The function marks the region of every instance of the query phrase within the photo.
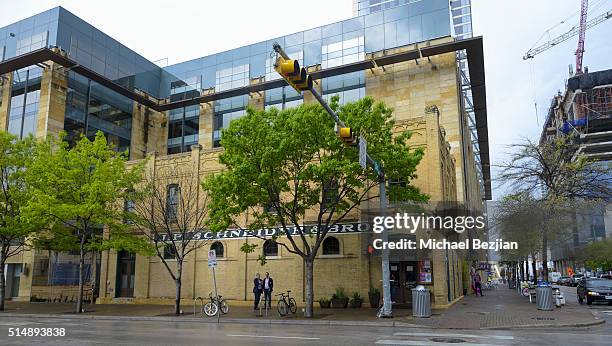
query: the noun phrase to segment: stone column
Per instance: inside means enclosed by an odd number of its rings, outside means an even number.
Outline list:
[[[10,106],[11,92],[11,88],[13,75],[12,73],[8,73],[4,75],[0,75],[0,130],[5,131],[8,129],[8,123]]]
[[[37,119],[37,126],[35,136],[37,138],[46,138],[47,134],[57,135],[64,130],[64,123],[66,107],[68,81],[67,70],[62,66],[50,61],[45,63],[50,67],[44,68],[41,80],[40,98]]]
[[[205,149],[209,149],[213,147],[213,134],[214,128],[213,124],[214,120],[214,113],[213,102],[209,102],[200,104],[199,128],[198,137],[198,143]]]

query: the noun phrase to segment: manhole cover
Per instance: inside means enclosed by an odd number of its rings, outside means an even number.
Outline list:
[[[550,317],[532,317],[531,319],[542,321],[547,321],[556,320],[556,318]]]
[[[462,339],[456,338],[437,337],[435,338],[431,338],[430,340],[434,342],[443,343],[463,343],[467,341]]]

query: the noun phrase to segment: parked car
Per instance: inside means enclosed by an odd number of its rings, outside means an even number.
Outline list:
[[[608,302],[608,304],[612,304],[612,279],[592,278],[582,278],[580,282],[577,287],[577,296],[579,303],[584,303],[582,302],[586,300],[587,305],[591,305],[595,301],[599,301]]]
[[[570,285],[573,286],[577,287],[580,282],[583,277],[584,279],[584,274],[573,274],[571,278],[571,281]]]
[[[612,274],[602,274],[598,276],[599,278],[608,279],[612,279]]]
[[[560,285],[564,285],[569,286],[571,281],[571,277],[567,276],[561,276],[561,277],[558,282]]]

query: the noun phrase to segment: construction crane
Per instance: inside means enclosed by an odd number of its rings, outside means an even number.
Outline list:
[[[582,0],[580,16],[580,24],[578,27],[574,26],[571,30],[539,46],[532,48],[525,53],[523,60],[534,58],[534,56],[547,50],[579,34],[578,47],[575,53],[576,55],[576,73],[578,74],[582,73],[582,62],[584,50],[585,31],[599,24],[612,17],[612,9],[586,22],[587,15],[588,0]]]
[[[579,33],[578,46],[575,53],[576,57],[576,74],[582,74],[582,63],[584,51],[584,45],[586,26],[586,21],[588,9],[588,0],[582,0],[581,5]]]

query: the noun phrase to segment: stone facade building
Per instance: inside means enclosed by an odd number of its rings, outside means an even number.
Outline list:
[[[39,138],[65,131],[71,143],[82,135],[92,138],[99,129],[120,150],[129,149],[130,159],[135,162],[149,156],[147,165],[153,172],[189,170],[201,178],[224,169],[218,162],[220,131],[233,119],[243,115],[246,105],[258,109],[271,107],[285,108],[316,101],[309,92],[299,95],[275,73],[270,56],[272,42],[279,42],[291,57],[308,67],[324,99],[338,94],[344,103],[369,95],[393,108],[398,131],[412,131],[411,146],[425,148],[425,156],[417,168],[418,178],[412,182],[434,201],[459,202],[475,213],[483,211],[483,200],[490,199],[490,183],[482,38],[458,37],[449,21],[456,15],[447,0],[418,1],[225,52],[162,68],[157,66],[64,9],[56,8],[0,29],[0,127],[21,137],[32,134]],[[290,289],[299,304],[304,298],[304,265],[301,258],[264,244],[262,240],[227,231],[215,235],[207,234],[203,245],[186,260],[182,295],[187,302],[212,292],[211,274],[207,264],[207,252],[212,246],[218,253],[217,284],[222,294],[235,303],[252,300],[251,285],[255,273],[271,272],[277,291]],[[86,277],[96,302],[172,303],[175,287],[159,258],[109,251],[90,255]],[[339,286],[367,298],[368,288],[381,286],[381,257],[368,252],[368,233],[358,212],[350,220],[331,233],[315,263],[314,288],[316,299],[330,295]],[[469,253],[452,250],[434,250],[423,256],[407,253],[391,256],[392,298],[398,304],[410,303],[410,288],[422,283],[432,289],[434,305],[445,307],[463,297],[462,267]],[[9,260],[9,298],[22,299],[71,300],[75,291],[74,262],[71,255],[32,250]],[[260,244],[255,253],[245,254],[239,250],[244,242]],[[256,261],[263,248],[268,254],[264,267]]]

